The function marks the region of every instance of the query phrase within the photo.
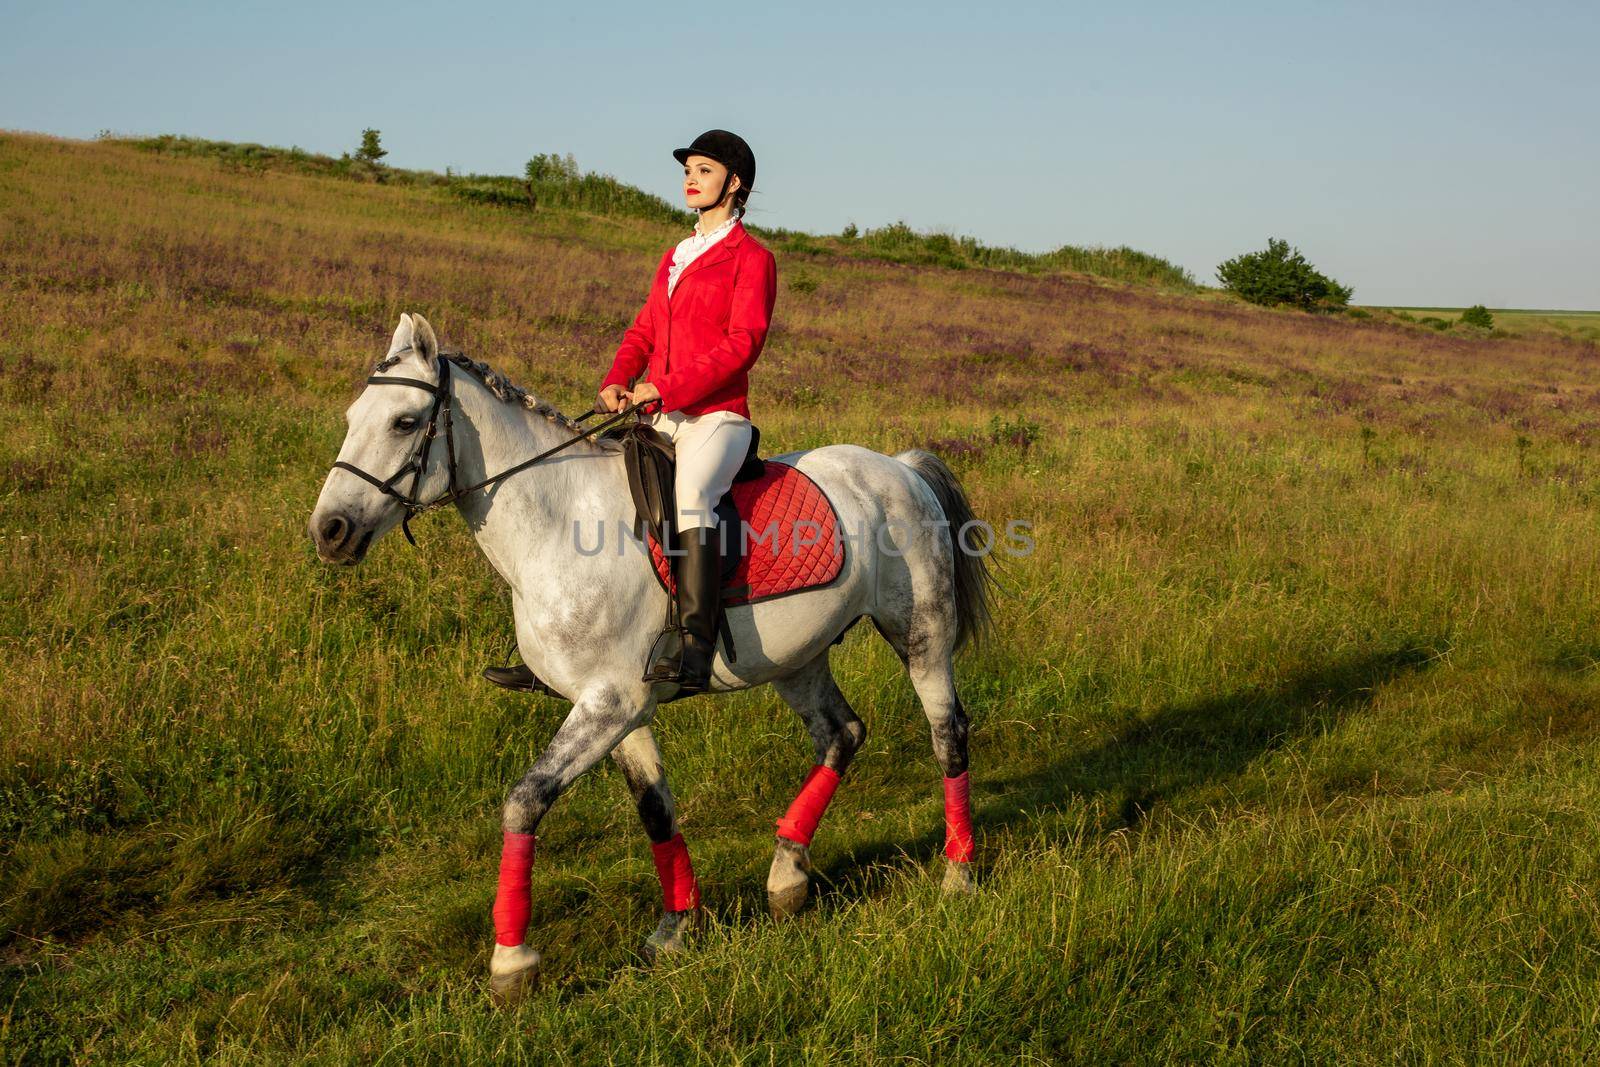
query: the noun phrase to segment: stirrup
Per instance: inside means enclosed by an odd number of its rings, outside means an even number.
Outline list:
[[[681,679],[685,638],[690,632],[679,623],[668,623],[657,636],[646,659],[647,667],[641,680],[647,682],[677,682]]]
[[[647,661],[650,665],[641,680],[653,684],[673,684],[677,686],[675,696],[686,696],[698,694],[709,689],[715,650],[713,644],[704,656],[690,652],[691,643],[702,643],[698,637],[681,624],[668,624],[658,636]],[[686,671],[686,662],[694,665],[697,660],[704,664],[704,672]],[[667,647],[658,653],[664,642]]]

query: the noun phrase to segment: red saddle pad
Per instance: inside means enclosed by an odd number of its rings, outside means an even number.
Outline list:
[[[725,600],[725,604],[743,604],[827,584],[839,575],[844,559],[844,542],[839,532],[837,516],[831,502],[811,478],[790,464],[766,460],[762,476],[732,485],[731,495],[748,532],[745,554],[724,589],[741,591]],[[677,592],[670,562],[655,539],[647,534],[650,554],[658,578],[670,595]]]

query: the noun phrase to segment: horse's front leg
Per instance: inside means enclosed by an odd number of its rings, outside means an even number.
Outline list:
[[[700,896],[686,844],[677,824],[673,798],[667,784],[660,753],[649,726],[642,726],[630,733],[611,754],[624,773],[650,844],[662,891],[663,915],[657,927],[647,940],[644,951],[648,959],[682,950],[700,915]]]
[[[650,704],[641,686],[636,693],[605,684],[582,693],[545,751],[510,792],[503,810],[503,843],[497,895],[493,911],[496,944],[491,962],[491,992],[497,1001],[508,1004],[518,999],[537,978],[540,954],[526,942],[531,908],[531,874],[537,826],[558,797],[580,776],[603,759],[649,716]]]

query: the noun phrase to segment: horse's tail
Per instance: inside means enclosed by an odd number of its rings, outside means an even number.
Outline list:
[[[994,530],[978,521],[957,476],[937,455],[922,449],[910,449],[893,457],[914,469],[932,490],[948,523],[953,546],[957,633],[954,649],[959,649],[970,640],[981,642],[991,630],[994,577],[988,571],[987,553],[995,546],[986,543],[978,530],[987,529],[992,543]]]

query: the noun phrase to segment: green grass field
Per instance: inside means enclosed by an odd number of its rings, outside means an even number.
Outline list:
[[[561,720],[562,704],[493,690],[476,673],[511,649],[509,599],[454,514],[419,521],[420,551],[393,537],[352,571],[317,564],[303,527],[343,432],[341,414],[405,310],[568,411],[585,408],[674,228],[651,220],[469,203],[444,191],[152,155],[124,145],[0,134],[0,398],[6,418],[0,504],[0,1054],[13,1063],[290,1062],[1592,1062],[1600,1051],[1600,537],[1600,345],[1548,331],[1476,336],[1283,311],[1078,277],[878,262],[824,250],[782,252],[777,323],[754,376],[752,406],[769,452],[845,440],[888,451],[928,444],[951,458],[983,517],[1030,519],[1038,551],[1005,562],[996,641],[957,662],[969,711],[981,888],[971,899],[939,896],[940,794],[924,721],[895,658],[865,626],[836,651],[836,675],[871,732],[816,839],[819,898],[787,925],[764,914],[773,827],[811,762],[801,726],[770,691],[670,704],[656,723],[712,920],[694,953],[650,969],[637,954],[660,903],[646,842],[619,774],[607,765],[579,782],[542,826],[532,921],[548,965],[542,990],[515,1012],[494,1011],[485,992],[500,801]]]
[[[1600,341],[1600,311],[1541,309],[1495,309],[1490,309],[1497,329],[1508,332],[1550,331],[1582,340]],[[1406,306],[1374,307],[1370,310],[1403,312],[1419,319],[1430,316],[1455,322],[1465,308],[1412,307]]]

